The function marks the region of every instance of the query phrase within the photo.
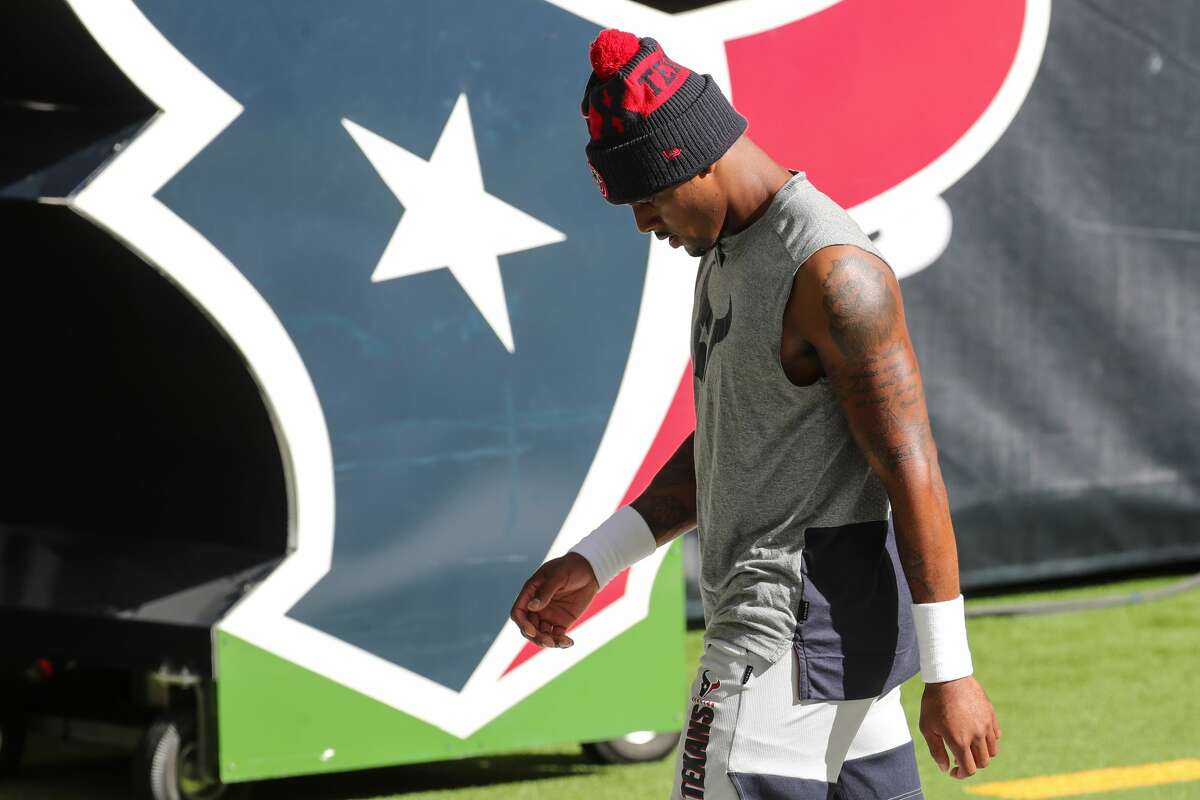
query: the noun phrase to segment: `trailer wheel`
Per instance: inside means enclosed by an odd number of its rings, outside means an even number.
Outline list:
[[[583,743],[582,747],[585,755],[594,762],[612,764],[647,762],[662,759],[674,750],[678,742],[680,732],[657,733],[649,731],[639,731],[612,740]]]
[[[188,714],[171,714],[157,720],[148,727],[136,752],[133,767],[134,795],[145,800],[242,800],[249,797],[249,786],[222,784],[216,779],[202,774],[198,767],[195,717]]]
[[[27,727],[24,718],[15,714],[11,715],[0,715],[0,777],[6,777],[15,773],[19,768],[25,745]]]

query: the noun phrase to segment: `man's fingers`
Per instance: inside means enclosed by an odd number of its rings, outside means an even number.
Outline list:
[[[928,733],[922,731],[931,755],[940,770],[944,772],[950,769],[950,763],[945,748],[943,739],[939,735]]]
[[[523,627],[521,631],[523,637],[530,641],[543,647],[550,646],[554,646],[553,640],[546,634],[541,633],[533,629],[528,633]]]
[[[950,746],[955,758],[956,766],[952,769],[950,774],[954,777],[960,779],[964,779],[976,773],[976,766],[973,755],[969,746],[963,746],[955,742],[951,741]]]
[[[986,739],[987,749],[990,756],[993,757],[997,756],[999,750],[997,738],[993,735],[989,734]]]
[[[556,568],[548,561],[525,583],[514,602],[509,616],[517,625],[523,637],[543,647],[569,647],[574,644],[573,640],[565,635],[566,628],[562,622],[570,621],[569,616],[550,604],[554,597],[566,584],[568,577],[565,570]]]
[[[975,764],[978,769],[982,769],[987,767],[990,760],[990,756],[988,750],[988,744],[985,738],[976,738],[971,745],[971,751]]]
[[[523,637],[540,645],[544,645],[544,643],[540,638],[536,626],[526,617],[524,612],[517,611],[515,617],[518,621],[519,628]]]
[[[536,633],[536,627],[528,617],[526,612],[520,608],[514,608],[510,615],[512,619],[517,625],[523,636],[527,638],[532,638]]]
[[[567,577],[564,570],[558,569],[551,573],[537,590],[529,602],[528,607],[533,610],[541,610],[552,600],[554,596],[565,584]]]
[[[527,614],[534,628],[532,640],[544,647],[553,647],[557,646],[551,635],[546,631],[545,622],[537,613],[532,611]]]
[[[553,639],[541,631],[541,621],[536,612],[526,611],[518,597],[518,602],[514,606],[510,616],[517,624],[523,636],[541,646],[555,646]]]
[[[570,637],[566,636],[567,627],[557,624],[553,626],[551,633],[559,647],[565,648],[573,645],[573,641]]]
[[[536,634],[536,629],[528,618],[526,609],[529,601],[539,587],[541,582],[536,574],[525,583],[514,602],[510,612],[510,618],[517,624],[523,635],[529,638]]]
[[[566,627],[560,624],[556,624],[544,618],[539,618],[539,632],[550,638],[550,643],[546,646],[552,646],[565,648],[573,645],[573,641],[565,635]]]

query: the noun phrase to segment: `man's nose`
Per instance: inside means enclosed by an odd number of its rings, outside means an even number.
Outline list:
[[[639,230],[644,233],[650,233],[655,229],[658,221],[657,216],[648,208],[635,203],[632,207],[636,225]]]

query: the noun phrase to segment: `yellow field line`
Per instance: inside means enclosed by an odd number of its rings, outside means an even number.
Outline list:
[[[1182,759],[1174,761],[1092,770],[1054,775],[985,783],[966,789],[972,794],[1009,800],[1038,800],[1181,782],[1200,780],[1200,759]]]

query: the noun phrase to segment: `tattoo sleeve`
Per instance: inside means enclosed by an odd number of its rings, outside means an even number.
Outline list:
[[[902,325],[899,306],[880,268],[858,255],[833,260],[831,268],[822,280],[822,300],[829,323],[830,334],[840,354],[840,359],[822,359],[826,372],[856,425],[855,433],[865,454],[880,474],[890,474],[910,463],[929,459],[935,453],[915,356]]]
[[[631,504],[646,520],[659,546],[696,527],[696,479],[694,461],[694,432],[684,441],[668,461],[662,466],[649,485]]]
[[[929,421],[916,357],[905,326],[898,283],[884,262],[847,246],[819,263],[817,271],[809,277],[810,307],[793,323],[802,327],[817,345],[819,357],[858,446],[887,489],[891,504],[899,554],[915,603],[953,598],[959,591],[957,555],[948,502]]]

